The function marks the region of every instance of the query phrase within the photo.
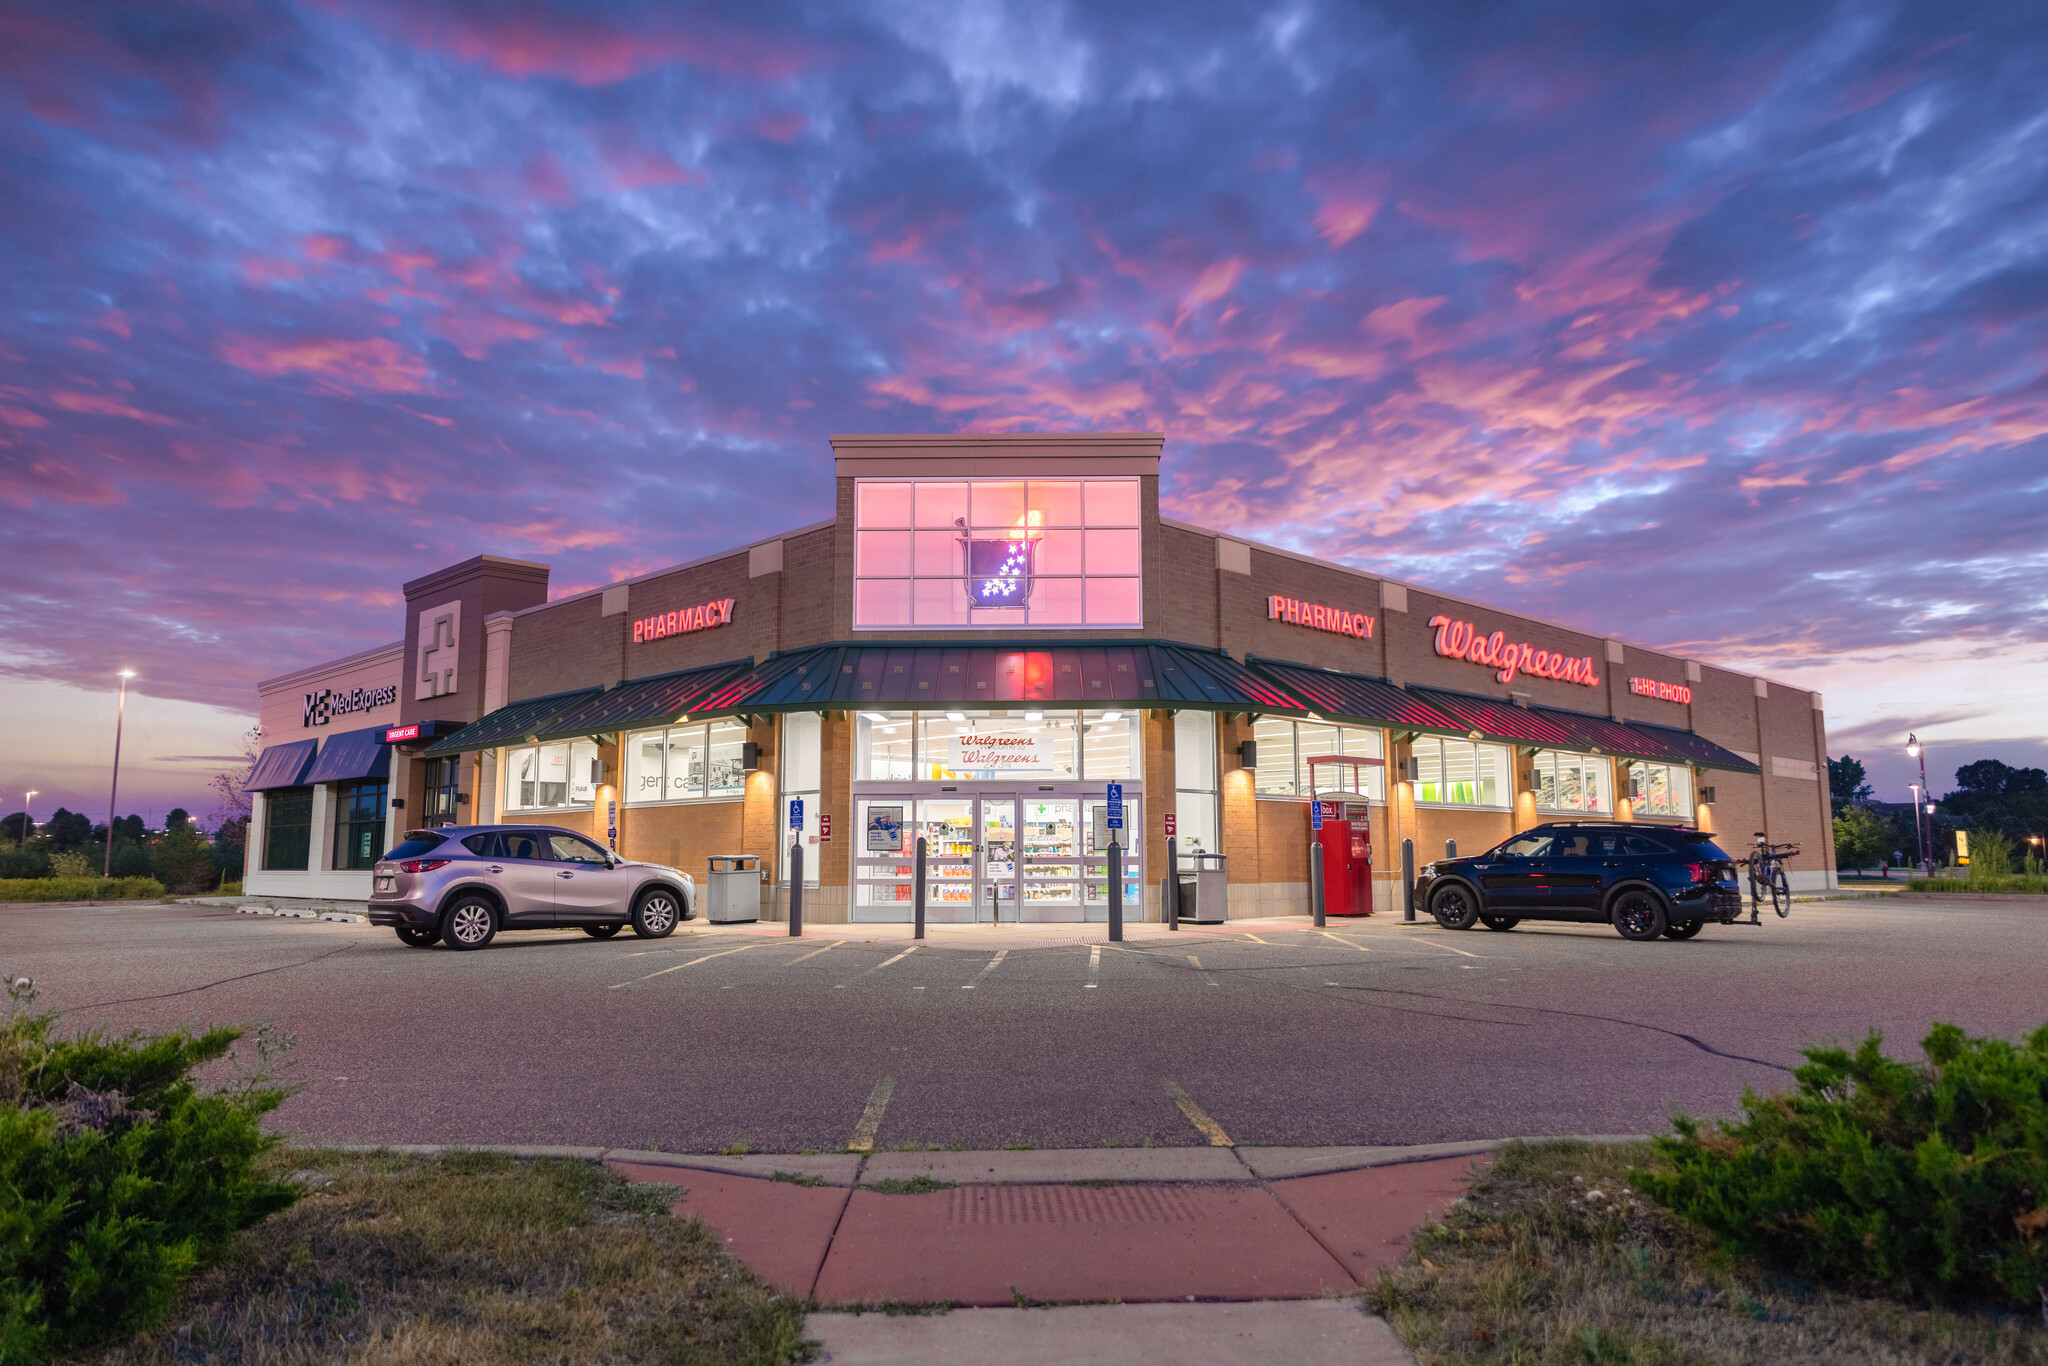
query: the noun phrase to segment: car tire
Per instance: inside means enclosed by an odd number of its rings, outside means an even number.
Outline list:
[[[416,948],[429,948],[440,941],[440,932],[436,927],[422,927],[400,926],[396,928],[397,937],[408,946]]]
[[[1483,914],[1479,918],[1483,925],[1490,930],[1503,932],[1515,929],[1520,924],[1520,918],[1507,916]]]
[[[1616,930],[1625,938],[1639,942],[1653,941],[1663,936],[1669,923],[1662,901],[1654,892],[1642,887],[1629,887],[1617,894],[1610,908],[1610,920]]]
[[[619,934],[623,927],[620,923],[582,925],[582,931],[591,938],[601,940],[607,940]]]
[[[1430,898],[1429,910],[1432,916],[1442,928],[1461,931],[1470,929],[1479,921],[1480,912],[1476,895],[1471,888],[1462,883],[1453,882],[1438,888]]]
[[[683,902],[679,894],[669,889],[657,887],[644,892],[635,903],[631,919],[632,927],[636,935],[643,938],[656,939],[666,937],[674,931],[682,916]]]
[[[1686,940],[1694,937],[1701,932],[1705,924],[1702,919],[1668,924],[1664,931],[1664,937],[1676,940]]]
[[[453,903],[443,914],[438,936],[450,949],[465,951],[483,948],[491,942],[497,931],[496,907],[483,896],[465,896]]]

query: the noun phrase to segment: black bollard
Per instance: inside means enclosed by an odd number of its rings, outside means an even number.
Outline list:
[[[926,880],[927,842],[925,837],[919,835],[915,844],[913,872],[914,880],[913,898],[914,910],[914,939],[925,939],[926,909]]]
[[[803,870],[803,848],[800,840],[791,846],[790,860],[789,937],[802,937],[802,903],[804,883]]]
[[[1166,841],[1166,857],[1168,872],[1163,899],[1162,913],[1168,929],[1177,932],[1179,928],[1180,890],[1177,859],[1177,839],[1170,835]]]
[[[1314,927],[1323,928],[1326,923],[1326,902],[1324,882],[1324,852],[1320,840],[1312,840],[1309,852],[1309,865],[1310,895]]]
[[[1123,938],[1122,896],[1123,886],[1123,850],[1112,831],[1112,837],[1107,849],[1107,866],[1109,877],[1109,926],[1108,937],[1110,942],[1121,942]]]
[[[1415,889],[1415,868],[1414,845],[1412,838],[1403,838],[1401,847],[1402,873],[1404,892],[1404,922],[1411,923],[1416,922]]]
[[[1453,838],[1447,838],[1445,843],[1446,853],[1445,855],[1446,859],[1455,859],[1458,857],[1456,840]]]

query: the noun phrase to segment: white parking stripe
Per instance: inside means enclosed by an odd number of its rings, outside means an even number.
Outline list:
[[[856,981],[881,970],[895,963],[917,951],[922,945],[913,945],[894,956],[862,972],[858,973],[846,983],[836,984],[835,989],[842,989],[852,981]]]
[[[975,989],[979,982],[997,967],[1009,953],[1008,948],[996,952],[994,956],[984,967],[975,982],[963,985],[962,990]]]
[[[616,984],[607,989],[617,989],[692,966],[710,959],[746,951],[759,946],[754,944],[710,954],[648,974],[632,982]]]
[[[1099,973],[1102,949],[1100,945],[1091,946],[1089,965],[1089,975],[1090,979],[1085,985],[1084,989],[1095,989],[1098,985],[1096,979]]]
[[[820,955],[841,946],[845,941],[835,941],[789,961],[784,966],[790,966]]]

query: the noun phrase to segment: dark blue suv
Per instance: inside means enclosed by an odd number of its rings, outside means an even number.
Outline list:
[[[1511,930],[1524,919],[1610,924],[1627,939],[1692,938],[1709,922],[1730,923],[1742,912],[1735,862],[1701,830],[1622,823],[1571,821],[1541,825],[1516,835],[1483,855],[1437,861],[1420,870],[1416,899],[1446,929],[1465,930],[1480,924],[1497,931]]]

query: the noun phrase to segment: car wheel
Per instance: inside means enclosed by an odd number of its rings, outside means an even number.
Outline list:
[[[657,888],[644,893],[636,904],[632,916],[632,926],[636,935],[643,938],[662,938],[673,932],[680,918],[681,911],[680,900],[676,894],[666,889]]]
[[[1430,913],[1440,926],[1453,930],[1468,930],[1478,922],[1480,914],[1475,895],[1469,888],[1460,883],[1451,883],[1438,889],[1430,899]]]
[[[1636,941],[1653,941],[1664,934],[1668,923],[1662,903],[1656,895],[1643,888],[1629,888],[1618,895],[1611,908],[1611,920],[1617,931],[1625,938]]]
[[[1704,927],[1705,923],[1702,919],[1668,924],[1664,931],[1664,936],[1676,940],[1686,940],[1698,935]]]
[[[401,926],[396,929],[397,935],[405,945],[417,948],[428,948],[439,942],[440,933],[437,927],[419,928],[407,926]]]
[[[1521,918],[1497,915],[1482,914],[1480,920],[1483,925],[1490,930],[1506,932],[1517,928]]]
[[[619,934],[623,926],[617,922],[607,924],[586,925],[582,927],[583,932],[591,938],[601,940],[607,940]]]
[[[495,908],[491,902],[478,895],[459,899],[443,915],[439,937],[450,949],[469,950],[482,948],[492,940],[497,930]]]

